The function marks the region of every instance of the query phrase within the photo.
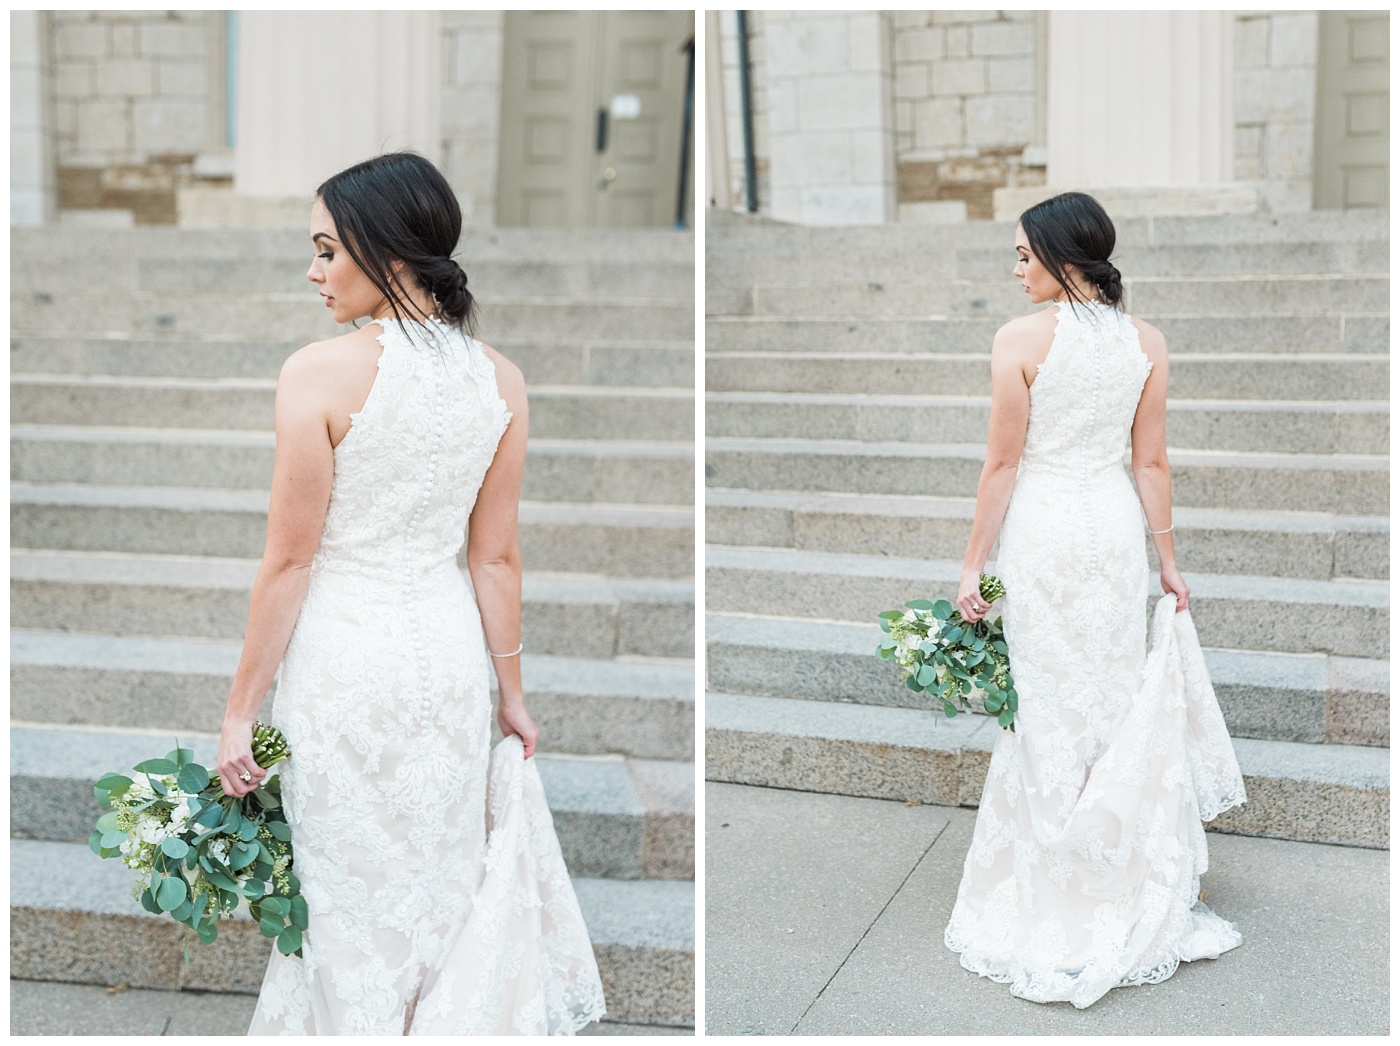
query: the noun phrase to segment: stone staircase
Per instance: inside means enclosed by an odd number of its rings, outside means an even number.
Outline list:
[[[279,365],[297,346],[336,333],[303,277],[310,253],[303,233],[153,229],[107,231],[49,228],[12,231],[11,768],[12,978],[256,993],[269,946],[249,920],[182,967],[180,926],[148,915],[130,898],[128,870],[93,857],[84,843],[99,810],[90,787],[97,775],[169,749],[175,736],[211,760],[263,542],[273,455],[273,397]],[[530,710],[543,730],[539,767],[600,962],[611,1019],[688,1026],[694,1015],[694,542],[693,237],[667,232],[552,232],[497,230],[467,234],[460,253],[482,308],[480,336],[520,365],[531,390],[531,441],[520,513],[525,603],[523,672]]]
[[[876,613],[917,597],[953,596],[972,517],[988,422],[990,342],[999,324],[1029,309],[1014,279],[1013,223],[974,223],[934,228],[719,227],[707,235],[707,777],[718,781],[975,807],[998,726],[984,715],[936,723],[926,697],[900,685],[896,668],[875,658]],[[1210,825],[1218,831],[1387,848],[1389,811],[1389,444],[1388,212],[1319,212],[1302,214],[1136,219],[1119,224],[1119,260],[1131,310],[1164,330],[1172,356],[1168,420],[1178,557],[1192,590],[1192,612],[1246,779],[1250,801]],[[1150,593],[1160,594],[1153,555]]]

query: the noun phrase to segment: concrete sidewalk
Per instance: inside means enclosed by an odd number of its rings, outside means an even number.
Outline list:
[[[977,811],[715,783],[706,785],[706,1033],[717,1034],[1387,1034],[1389,1030],[1389,853],[1378,851],[1210,833],[1211,870],[1201,881],[1209,904],[1241,927],[1245,944],[1218,959],[1188,963],[1163,984],[1116,989],[1086,1011],[1063,1004],[1040,1005],[1013,998],[1006,987],[966,972],[942,942]]]
[[[164,1036],[245,1035],[257,1002],[254,995],[136,989],[113,992],[101,986],[10,980],[10,1035],[125,1035]],[[602,1023],[588,1025],[580,1035],[691,1035],[692,1029],[634,1024]]]

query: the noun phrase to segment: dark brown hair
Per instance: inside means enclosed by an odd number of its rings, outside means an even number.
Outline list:
[[[1020,221],[1031,250],[1064,290],[1071,302],[1085,299],[1072,288],[1066,269],[1072,265],[1080,272],[1085,280],[1097,287],[1102,301],[1123,309],[1123,289],[1120,272],[1109,260],[1116,242],[1116,231],[1104,208],[1091,196],[1081,192],[1066,192],[1039,203],[1022,213]]]
[[[381,155],[353,166],[327,179],[316,192],[329,213],[351,258],[388,301],[395,317],[405,320],[400,305],[417,311],[399,275],[392,272],[391,263],[398,260],[436,300],[438,316],[470,334],[475,326],[476,307],[463,270],[451,256],[459,240],[462,222],[460,206],[445,178],[429,160],[414,153],[405,151]]]

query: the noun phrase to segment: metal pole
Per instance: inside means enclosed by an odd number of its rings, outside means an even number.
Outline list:
[[[748,42],[748,11],[737,11],[739,68],[744,146],[746,208],[749,213],[758,212],[758,200],[751,89],[750,84],[750,64]]]

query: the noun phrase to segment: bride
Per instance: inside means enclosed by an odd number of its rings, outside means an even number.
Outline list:
[[[309,921],[300,955],[271,957],[249,1034],[570,1034],[604,1013],[598,970],[532,761],[538,730],[524,707],[520,668],[521,570],[516,517],[526,451],[527,396],[520,370],[469,335],[474,307],[465,274],[451,257],[461,230],[461,210],[446,180],[429,161],[408,152],[376,157],[333,176],[318,189],[309,227],[315,255],[308,274],[337,323],[370,318],[359,330],[301,348],[283,366],[275,396],[276,450],[265,551],[253,590],[242,656],[228,698],[217,768],[223,790],[238,798],[264,782],[249,745],[257,709],[282,664],[271,721],[286,734],[292,753],[282,772],[282,796]],[[496,720],[505,739],[492,753],[488,652],[499,682]],[[469,520],[466,556],[475,599],[456,563]]]
[[[1199,877],[1208,867],[1203,821],[1245,800],[1243,783],[1188,612],[1189,589],[1176,565],[1165,431],[1169,355],[1161,332],[1122,311],[1122,277],[1110,261],[1116,231],[1098,202],[1083,193],[1064,193],[1026,210],[1016,230],[1016,275],[1032,302],[1054,306],[1004,325],[994,338],[988,447],[957,605],[965,620],[979,620],[990,610],[979,594],[979,578],[1000,530],[997,571],[1006,588],[1004,624],[1019,705],[1015,732],[1002,731],[993,754],[945,943],[968,970],[1010,985],[1014,996],[1089,1006],[1115,986],[1164,981],[1182,960],[1217,957],[1243,941],[1236,927],[1199,902]],[[1162,590],[1146,650],[1147,565],[1143,517],[1158,554]],[[1129,441],[1136,494],[1121,463]]]

